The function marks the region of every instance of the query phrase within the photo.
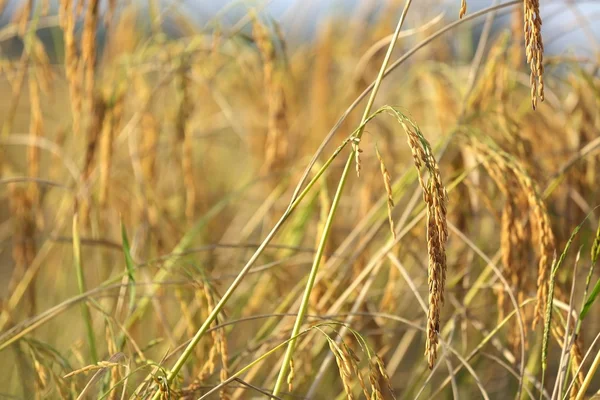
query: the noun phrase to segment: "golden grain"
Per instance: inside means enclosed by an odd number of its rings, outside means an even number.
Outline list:
[[[391,232],[394,239],[396,238],[396,234],[392,215],[392,211],[394,206],[393,196],[391,184],[391,178],[389,173],[386,167],[382,157],[377,147],[376,148],[376,154],[380,164],[380,168],[383,179],[387,197],[388,218]]]
[[[263,76],[265,91],[268,103],[267,132],[264,151],[264,160],[261,170],[265,173],[283,168],[288,154],[288,150],[289,142],[287,136],[288,131],[287,112],[287,102],[285,93],[282,82],[282,70],[277,68],[277,53],[272,39],[266,26],[261,23],[258,18],[254,17],[253,30],[253,37],[262,59],[263,65]]]
[[[541,28],[542,22],[539,7],[539,0],[524,0],[524,25],[525,47],[526,58],[531,70],[530,78],[532,106],[535,111],[538,100],[544,102],[543,59],[544,46],[542,41]]]
[[[461,4],[459,12],[459,18],[462,19],[462,18],[467,12],[467,5],[466,0],[461,0]]]
[[[59,14],[60,21],[63,32],[65,44],[65,65],[66,75],[69,86],[73,127],[73,131],[75,135],[80,134],[81,128],[81,113],[83,100],[82,93],[82,85],[83,75],[75,37],[75,17],[73,7],[73,0],[61,0]]]
[[[88,0],[87,5],[82,36],[82,51],[81,60],[83,72],[85,79],[84,98],[89,99],[93,98],[97,50],[96,41],[96,32],[98,27],[99,9],[99,0]],[[84,2],[80,0],[80,4]]]

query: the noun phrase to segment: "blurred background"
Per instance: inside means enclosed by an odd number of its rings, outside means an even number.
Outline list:
[[[376,78],[405,1],[316,1],[0,0],[0,372],[0,398],[150,398],[158,386],[176,398],[199,398],[225,380],[229,383],[210,398],[263,398],[273,389],[284,351],[268,352],[288,339],[351,146],[347,139],[361,123],[366,89]],[[309,328],[298,341],[289,382],[280,398],[328,399],[361,396],[371,398],[505,398],[522,392],[523,398],[593,396],[600,388],[593,363],[600,326],[597,302],[600,183],[600,3],[596,1],[542,1],[536,14],[536,2],[468,0],[466,15],[460,20],[461,1],[419,1],[412,3],[391,60],[401,60],[383,81],[371,112],[389,106],[369,122],[359,145],[360,176],[352,166],[327,239],[304,327]],[[448,196],[447,278],[437,365],[431,372],[424,357],[431,249],[422,192],[429,186],[430,162],[419,163],[416,147],[435,156]],[[287,208],[310,161],[309,181],[324,166],[322,174],[259,257],[211,326],[225,325],[203,336],[176,380],[163,383],[168,370]],[[542,314],[550,285],[554,288],[552,320]],[[562,265],[550,282],[551,259],[563,253]],[[258,359],[262,360],[230,383],[228,377]],[[549,351],[543,352],[543,325],[548,324]],[[543,60],[526,58],[543,47]]]

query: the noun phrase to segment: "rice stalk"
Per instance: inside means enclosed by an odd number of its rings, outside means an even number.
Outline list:
[[[97,48],[96,37],[96,32],[98,27],[99,11],[99,0],[88,0],[87,5],[82,36],[82,47],[81,60],[83,72],[85,79],[85,86],[83,89],[83,96],[87,99],[92,99],[94,90]]]
[[[462,18],[467,12],[467,5],[466,0],[461,0],[461,4],[459,12],[459,18],[462,19]]]
[[[185,214],[188,219],[194,218],[197,200],[197,186],[195,177],[193,164],[194,160],[193,155],[193,139],[191,130],[189,126],[189,120],[194,108],[190,92],[189,66],[188,61],[185,56],[181,56],[178,67],[177,80],[177,89],[179,100],[175,125],[177,141],[181,147],[181,167],[185,192]]]
[[[542,21],[539,6],[539,0],[524,0],[524,25],[525,47],[526,58],[531,70],[530,78],[532,106],[535,111],[538,101],[544,101],[544,86],[543,75],[544,71],[543,58],[544,47],[541,32]]]
[[[14,21],[17,25],[17,30],[20,35],[24,36],[27,30],[30,21],[30,17],[33,10],[33,0],[26,0],[22,5],[17,11],[14,16]]]
[[[317,275],[321,259],[330,230],[347,178],[348,173],[355,155],[353,146],[353,150],[348,158],[338,185],[326,224],[323,230],[321,238],[308,279],[299,312],[294,325],[291,336],[296,337],[300,330],[301,325],[306,314],[311,292]],[[362,119],[361,127],[351,136],[353,145],[355,145],[357,140],[360,141],[364,128],[364,124],[368,121],[371,110],[382,79],[398,36],[411,3],[411,1],[407,0],[407,2],[394,33],[394,37],[391,42],[374,88],[365,109]],[[289,362],[293,354],[296,340],[292,339],[288,345],[284,358],[273,392],[274,395],[278,395],[286,375]]]
[[[81,131],[81,114],[83,99],[83,91],[82,87],[83,73],[82,66],[75,38],[75,29],[74,0],[61,0],[59,10],[59,20],[63,32],[65,44],[65,65],[66,75],[69,87],[72,119],[72,129],[75,135],[79,135]]]
[[[98,151],[98,146],[101,136],[107,112],[107,105],[101,93],[96,93],[92,100],[92,119],[87,129],[86,146],[84,164],[82,169],[81,184],[80,213],[83,227],[88,227],[91,208],[91,179]]]
[[[253,38],[260,53],[263,64],[263,76],[265,90],[268,103],[268,112],[267,123],[268,127],[264,150],[264,160],[261,170],[265,173],[269,172],[274,169],[277,170],[283,168],[288,152],[288,142],[287,133],[288,129],[287,116],[287,103],[285,94],[282,83],[282,72],[278,67],[278,58],[274,43],[266,26],[253,15]]]
[[[79,226],[77,213],[73,218],[72,232],[73,242],[73,253],[74,265],[80,294],[86,293],[86,287],[81,254],[81,243],[79,233]],[[86,327],[89,350],[90,361],[94,364],[98,363],[98,356],[94,330],[93,325],[93,321],[90,312],[89,307],[86,302],[82,302],[81,306],[84,322]]]
[[[99,154],[100,152],[99,167],[100,172],[99,205],[101,209],[105,208],[108,202],[109,192],[110,174],[113,162],[114,152],[114,139],[120,127],[124,105],[124,95],[115,95],[111,103],[106,105],[107,110],[104,111],[105,115],[101,130],[100,145]]]
[[[541,361],[542,365],[542,386],[543,384],[548,363],[548,353],[549,337],[552,324],[552,313],[554,296],[556,281],[556,275],[559,269],[562,265],[565,259],[573,240],[578,233],[583,223],[575,228],[566,244],[564,249],[558,259],[555,257],[552,265],[549,282],[548,283],[548,289],[546,309],[544,319],[544,330],[542,346],[542,357]]]
[[[38,74],[34,72],[28,79],[30,106],[30,118],[29,131],[32,138],[32,144],[44,135],[44,122],[42,114],[42,110],[39,85],[37,80]],[[39,147],[35,145],[31,145],[28,150],[28,161],[29,177],[36,178],[40,176],[40,151]],[[39,188],[36,182],[31,182],[28,189],[28,194],[33,208],[37,210],[39,208],[40,196]]]
[[[35,236],[36,232],[35,213],[31,198],[26,191],[12,183],[9,187],[9,201],[10,211],[13,216],[12,225],[12,257],[14,264],[14,269],[8,284],[8,289],[9,293],[13,293],[35,258],[37,251]],[[36,287],[34,279],[27,288],[27,293],[29,301],[28,308],[26,312],[27,315],[33,315],[36,308]]]
[[[376,154],[380,164],[380,168],[383,179],[386,192],[387,196],[387,201],[388,217],[390,228],[392,235],[393,239],[396,239],[396,234],[392,215],[392,211],[394,206],[393,196],[391,184],[391,178],[389,173],[386,167],[382,157],[377,147],[376,148]]]
[[[533,328],[537,325],[540,318],[544,317],[543,308],[547,302],[550,260],[553,256],[555,249],[555,237],[551,228],[549,216],[537,185],[518,161],[511,156],[499,149],[495,145],[485,144],[470,137],[470,144],[479,152],[492,160],[496,167],[490,167],[488,162],[484,158],[482,162],[496,182],[500,187],[505,186],[504,191],[508,194],[507,184],[505,180],[508,173],[517,181],[531,213],[530,222],[538,248],[537,295],[537,300],[533,320]],[[519,287],[523,290],[525,281],[519,280]],[[514,193],[511,190],[510,195],[514,197]]]

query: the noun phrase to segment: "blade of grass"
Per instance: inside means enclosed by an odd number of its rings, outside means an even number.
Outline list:
[[[577,234],[585,221],[585,218],[573,231],[565,247],[558,260],[554,260],[551,270],[550,280],[548,290],[548,294],[545,317],[544,329],[542,345],[542,358],[541,362],[542,368],[542,387],[544,384],[547,367],[548,349],[549,343],[550,329],[552,321],[552,309],[556,277],[557,272],[563,263],[574,238]],[[541,394],[539,398],[542,398]]]
[[[185,363],[191,355],[195,346],[207,331],[210,325],[215,319],[238,286],[281,227],[323,174],[333,161],[351,140],[347,139],[338,147],[329,159],[325,162],[321,168],[300,194],[290,205],[242,269],[199,329],[189,343],[167,376],[167,384],[171,384]],[[160,396],[160,392],[157,391],[152,400],[157,400]],[[363,128],[363,124],[357,130]]]
[[[78,216],[76,213],[73,218],[72,232],[73,240],[73,251],[74,263],[80,295],[83,295],[86,291],[84,275],[81,257],[81,246],[78,223]],[[93,327],[93,323],[87,302],[83,301],[81,305],[82,313],[87,333],[91,362],[95,364],[98,360],[95,338]]]
[[[568,379],[567,367],[569,363],[564,360],[569,358],[568,354],[570,350],[569,338],[571,335],[571,318],[574,311],[574,304],[573,303],[574,299],[577,271],[580,259],[582,247],[580,247],[577,253],[573,269],[573,276],[570,293],[569,302],[569,309],[567,313],[567,317],[564,337],[563,340],[563,344],[559,361],[559,367],[557,373],[557,378],[555,381],[552,398],[556,398],[555,396],[561,397],[562,392],[559,393],[563,381]],[[565,364],[563,369],[563,363]]]
[[[123,252],[125,257],[125,261],[128,279],[129,293],[129,308],[130,312],[134,309],[136,296],[135,274],[135,264],[131,255],[131,250],[126,228],[123,222],[121,224],[121,231]]]
[[[308,308],[311,293],[319,268],[321,260],[330,231],[349,172],[358,151],[358,145],[352,147],[352,150],[348,157],[337,188],[325,225],[321,234],[321,239],[317,250],[303,297],[299,312],[290,336],[294,337],[298,334]],[[395,31],[382,64],[369,99],[365,108],[361,122],[361,126],[367,121],[382,81],[394,48],[410,6],[413,1],[407,0],[404,8],[400,17]],[[286,378],[289,365],[293,355],[296,341],[294,339],[289,342],[273,391],[273,395],[278,395]],[[364,130],[360,129],[353,135],[359,142]]]
[[[600,280],[599,278],[594,287],[586,301],[581,311],[580,316],[580,321],[582,321],[588,313],[591,307],[600,293]],[[591,278],[592,271],[597,262],[600,254],[600,222],[599,220],[598,227],[594,241],[591,250],[591,263],[590,272],[588,275],[588,279]]]

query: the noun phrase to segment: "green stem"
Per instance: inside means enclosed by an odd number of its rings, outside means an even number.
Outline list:
[[[297,317],[291,335],[294,338],[297,336],[303,323],[304,317],[307,313],[310,296],[317,275],[321,260],[334,218],[336,212],[347,180],[348,173],[352,165],[358,146],[352,148],[352,150],[348,158],[341,177],[322,233],[321,238],[313,263]],[[364,111],[360,127],[354,135],[359,141],[364,131],[364,125],[369,116],[394,48],[412,0],[407,0],[399,20],[374,86]],[[278,396],[284,381],[288,372],[288,368],[292,359],[296,340],[292,339],[289,342],[273,391],[273,396]]]
[[[335,150],[335,151],[319,170],[306,187],[294,201],[289,206],[285,212],[243,268],[199,329],[184,350],[167,376],[167,384],[171,384],[193,352],[194,348],[209,328],[233,293],[240,283],[278,231],[283,224],[312,188],[349,141],[347,140]],[[157,400],[160,398],[160,391],[156,391],[152,399]]]
[[[81,248],[77,213],[73,218],[72,234],[73,236],[73,249],[74,261],[79,291],[82,296],[86,291],[85,281],[81,259]],[[83,317],[85,323],[90,353],[90,358],[93,364],[97,363],[98,359],[92,320],[90,311],[87,302],[83,301],[81,305]]]
[[[313,263],[305,289],[299,312],[296,318],[291,336],[295,339],[290,340],[288,344],[283,362],[273,392],[273,396],[278,396],[288,371],[288,367],[292,358],[297,336],[299,332],[308,309],[310,295],[316,279],[319,267],[333,220],[347,179],[346,179],[351,167],[354,156],[354,151],[352,151],[348,158],[344,169],[328,216],[324,227],[323,232]]]

